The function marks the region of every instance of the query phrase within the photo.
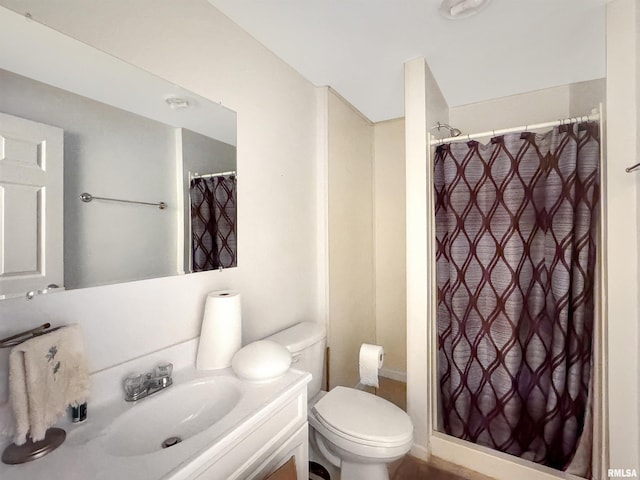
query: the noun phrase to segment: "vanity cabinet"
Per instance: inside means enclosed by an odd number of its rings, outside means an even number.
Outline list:
[[[91,375],[92,377],[92,408],[88,421],[75,424],[65,417],[57,426],[67,431],[66,440],[58,449],[34,461],[19,465],[0,464],[0,480],[48,480],[53,477],[74,480],[116,480],[125,479],[148,480],[263,480],[294,456],[296,461],[297,478],[307,480],[308,473],[307,385],[311,379],[310,373],[289,370],[280,377],[264,382],[252,382],[241,380],[229,369],[198,371],[192,363],[197,351],[197,338]],[[169,390],[138,402],[126,402],[120,392],[123,378],[131,372],[144,371],[160,361],[169,361],[174,364],[173,384]],[[161,448],[162,441],[170,436],[180,436],[183,441],[170,448]],[[11,439],[0,437],[0,453],[4,448]]]
[[[303,385],[299,392],[292,398],[279,405],[271,405],[265,409],[265,417],[262,422],[254,424],[252,429],[240,436],[229,447],[228,452],[202,467],[187,478],[202,480],[262,480],[294,456],[296,460],[297,479],[308,479],[308,434],[306,385]]]

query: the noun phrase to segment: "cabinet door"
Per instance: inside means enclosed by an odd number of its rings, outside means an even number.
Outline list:
[[[0,296],[24,295],[27,291],[45,288],[50,284],[63,285],[63,131],[59,128],[0,113]]]
[[[308,460],[308,424],[305,424],[296,432],[253,472],[248,474],[243,474],[242,478],[249,480],[263,480],[278,469],[292,457],[295,457],[297,479],[309,479]]]

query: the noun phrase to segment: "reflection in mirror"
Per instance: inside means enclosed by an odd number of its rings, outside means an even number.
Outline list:
[[[58,82],[53,86],[37,78],[28,78],[14,65],[0,71],[0,139],[4,144],[4,154],[0,159],[0,236],[5,238],[0,244],[0,297],[5,298],[54,288],[72,289],[236,266],[236,113],[81,44],[92,56],[105,56],[108,70],[96,69],[96,74],[110,77],[111,92],[101,91],[99,100],[67,90]],[[68,43],[71,39],[40,25],[36,25]],[[86,204],[80,197],[84,193],[94,197]],[[106,104],[105,97],[110,95],[117,100]],[[164,209],[156,207],[161,201],[167,205]]]
[[[185,231],[192,242],[185,242],[185,271],[196,272],[237,266],[236,217],[236,195],[235,148],[194,132],[184,129],[182,133],[183,161],[183,182],[190,187],[185,189]],[[215,157],[215,171],[211,170],[212,153]]]
[[[192,244],[190,265],[193,271],[204,271],[219,268],[224,268],[236,266],[237,253],[236,248],[235,229],[236,179],[235,172],[226,172],[218,174],[198,175],[193,176],[190,182],[190,195]]]

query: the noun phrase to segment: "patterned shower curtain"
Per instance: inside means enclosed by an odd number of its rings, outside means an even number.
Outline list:
[[[435,154],[435,215],[436,219],[438,304],[437,315],[441,426],[447,434],[563,470],[571,461],[585,425],[592,365],[592,340],[594,328],[594,282],[597,205],[599,194],[599,153],[598,124],[592,123],[564,125],[542,135],[525,132],[496,137],[486,146],[474,141],[440,145]]]
[[[221,175],[207,178],[196,178],[191,180],[190,189],[191,209],[192,249],[192,271],[196,272],[237,266],[236,219],[236,175]]]

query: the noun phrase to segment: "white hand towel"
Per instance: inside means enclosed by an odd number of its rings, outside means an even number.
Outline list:
[[[89,374],[80,327],[76,324],[60,328],[50,333],[32,338],[13,348],[10,353],[9,364],[9,396],[16,420],[15,445],[24,445],[28,432],[33,441],[43,440],[47,429],[57,421],[70,404],[75,405],[85,402],[89,392]]]

